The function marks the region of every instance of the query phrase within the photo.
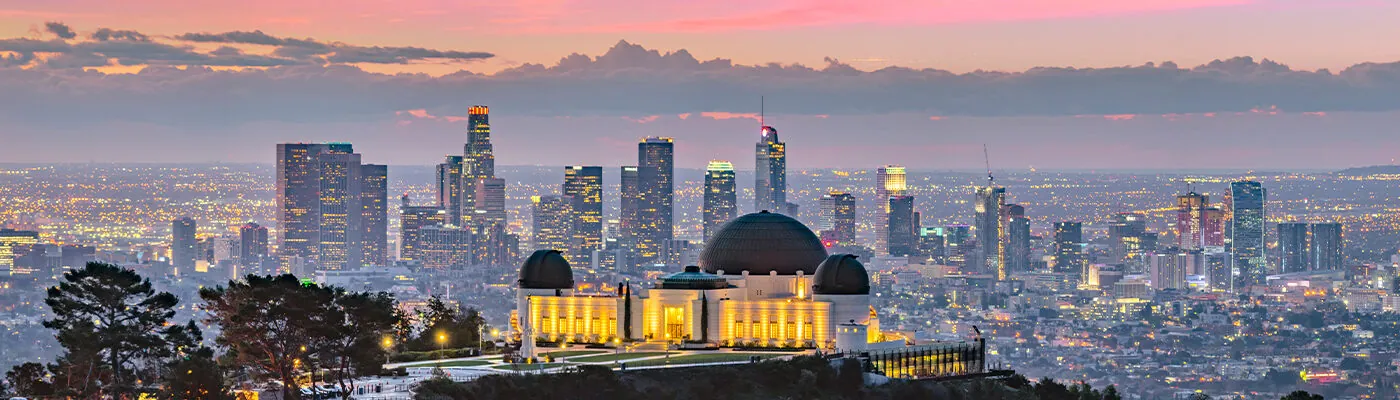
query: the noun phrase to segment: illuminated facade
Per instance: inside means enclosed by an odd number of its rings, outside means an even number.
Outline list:
[[[481,208],[475,203],[480,196],[477,191],[480,180],[494,178],[494,169],[495,163],[493,147],[491,141],[491,130],[489,122],[489,107],[480,105],[475,105],[468,108],[468,118],[467,137],[463,153],[461,170],[461,185],[460,216],[462,222],[453,222],[457,225],[470,226],[467,222],[478,216],[477,209]]]
[[[854,255],[840,254],[828,256],[819,239],[805,225],[781,214],[762,212],[735,218],[718,231],[701,256],[699,266],[691,266],[649,284],[619,283],[615,293],[586,295],[575,292],[571,266],[557,250],[537,250],[521,268],[516,309],[511,323],[522,344],[522,352],[533,356],[536,342],[613,343],[617,340],[743,346],[812,348],[860,351],[876,347],[904,347],[905,340],[886,341],[870,303],[870,277]],[[860,338],[838,340],[838,325],[860,330]]]
[[[260,265],[263,260],[268,257],[268,229],[255,223],[249,223],[240,227],[240,261],[243,266],[248,267],[252,267]]]
[[[573,213],[572,239],[569,247],[572,261],[591,264],[594,251],[601,250],[603,242],[603,171],[601,166],[570,166],[565,168],[565,173],[562,191],[564,195],[572,198],[571,206]]]
[[[464,206],[462,202],[464,197],[469,197],[474,189],[475,180],[471,180],[473,186],[470,190],[464,186],[463,161],[463,156],[448,155],[444,162],[437,166],[436,176],[438,192],[438,206],[447,211],[452,225],[460,225],[463,217]]]
[[[737,216],[737,194],[734,169],[732,164],[726,161],[711,161],[707,166],[704,185],[703,214],[703,231],[705,240],[709,240],[713,235],[723,224]]]
[[[1234,269],[1240,271],[1241,278],[1249,280],[1252,284],[1262,284],[1267,270],[1265,251],[1265,225],[1266,215],[1265,208],[1267,193],[1260,183],[1255,181],[1231,182],[1229,200],[1230,216],[1229,220]],[[1299,270],[1307,270],[1305,266]],[[1286,270],[1282,272],[1293,272]]]
[[[905,257],[918,254],[917,241],[920,226],[918,214],[914,210],[915,200],[913,196],[902,195],[890,197],[887,204],[888,214],[887,244],[886,255]]]
[[[674,146],[673,139],[668,137],[648,137],[641,140],[638,146],[637,187],[638,194],[633,219],[636,225],[632,227],[638,259],[643,263],[656,263],[660,257],[662,245],[673,238],[674,164]]]
[[[888,165],[877,169],[876,180],[876,195],[875,202],[879,208],[875,213],[876,217],[876,240],[875,249],[878,254],[887,254],[889,237],[889,199],[896,196],[904,196],[907,190],[906,177],[906,171],[903,166],[893,165]]]
[[[842,192],[832,192],[820,198],[820,216],[819,229],[821,238],[829,247],[837,245],[844,246],[851,246],[856,244],[856,205],[854,197],[850,193]]]
[[[419,247],[419,235],[421,228],[429,226],[438,226],[446,224],[450,217],[448,213],[440,207],[434,206],[413,206],[407,194],[401,198],[400,219],[400,244],[399,260],[421,260],[421,254]]]
[[[15,261],[18,248],[38,244],[40,236],[37,232],[16,230],[7,229],[0,229],[0,269],[4,269],[8,273],[14,273],[15,269]]]
[[[980,263],[981,272],[1000,274],[1005,271],[1000,262],[1005,258],[1005,245],[1006,239],[1001,218],[1001,208],[1006,205],[1006,189],[1002,187],[987,186],[976,188],[976,201],[974,205],[975,217],[974,232],[976,236],[977,250],[981,257]],[[998,275],[999,280],[1005,280],[1005,275]]]
[[[787,211],[786,190],[786,163],[785,144],[779,140],[777,130],[770,126],[762,126],[760,139],[755,146],[756,159],[755,186],[755,210],[769,210],[773,212],[783,212]]]
[[[360,193],[361,215],[361,265],[368,266],[382,266],[387,265],[389,260],[388,231],[388,174],[386,165],[361,164],[361,184]]]
[[[198,246],[196,238],[196,221],[188,217],[172,221],[172,239],[170,261],[171,266],[184,271],[192,271],[199,257]]]
[[[311,266],[317,269],[334,270],[357,268],[387,258],[387,168],[379,165],[363,165],[359,154],[353,153],[352,145],[344,143],[318,144],[277,144],[277,153],[278,253],[279,261],[284,271],[290,271],[293,265]]]
[[[569,251],[572,238],[573,213],[572,206],[573,199],[569,196],[549,195],[532,197],[532,220],[533,244],[535,248],[558,250],[564,253],[570,258],[576,257]]]
[[[1279,260],[1280,260],[1279,269],[1281,273],[1287,273],[1307,271],[1311,266],[1311,257],[1309,257],[1308,224],[1299,222],[1279,223],[1277,227]]]
[[[1057,273],[1081,273],[1084,267],[1081,263],[1085,261],[1083,252],[1085,244],[1083,237],[1082,222],[1056,222],[1054,226],[1054,247],[1055,256],[1052,270]]]

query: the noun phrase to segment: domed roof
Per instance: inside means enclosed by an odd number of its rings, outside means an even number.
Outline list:
[[[518,282],[519,288],[530,289],[572,289],[574,284],[571,266],[558,250],[537,250],[522,265]]]
[[[836,254],[828,257],[819,265],[812,279],[813,285],[813,293],[821,295],[870,295],[870,282],[868,273],[862,264],[857,260],[857,256],[849,254]]]
[[[714,274],[702,272],[698,266],[686,266],[683,272],[676,273],[662,278],[659,287],[663,289],[723,289],[729,286],[728,281],[724,278]]]
[[[767,275],[773,271],[780,275],[795,275],[799,271],[809,274],[813,273],[817,265],[828,255],[825,248],[818,237],[807,227],[797,220],[781,214],[764,211],[741,216],[723,225],[710,239],[700,256],[699,263],[705,272],[716,273],[722,270],[726,274],[737,275],[746,270],[753,275]]]

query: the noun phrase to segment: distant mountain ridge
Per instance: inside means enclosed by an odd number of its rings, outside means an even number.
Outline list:
[[[1377,165],[1375,166],[1354,167],[1335,172],[1336,174],[1346,176],[1359,176],[1383,174],[1400,174],[1400,165]]]

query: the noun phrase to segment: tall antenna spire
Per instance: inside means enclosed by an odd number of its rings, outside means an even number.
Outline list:
[[[760,96],[760,118],[759,120],[760,124],[760,128],[766,126],[764,122],[764,96]]]
[[[984,142],[984,160],[986,167],[987,171],[988,183],[988,187],[993,187],[994,177],[990,165],[988,148]]]

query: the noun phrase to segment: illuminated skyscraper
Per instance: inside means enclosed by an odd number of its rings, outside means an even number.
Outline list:
[[[1238,271],[1240,278],[1252,284],[1264,284],[1264,278],[1268,273],[1265,252],[1265,230],[1264,226],[1266,217],[1265,207],[1267,193],[1259,182],[1251,181],[1231,182],[1230,189],[1231,213],[1230,224],[1231,244],[1233,255],[1233,270]]]
[[[998,280],[1005,280],[1010,274],[1030,271],[1030,235],[1029,220],[1026,216],[1024,207],[1017,204],[1007,204],[1001,210],[1001,219],[1005,224],[1003,230],[1005,236],[1003,258],[999,265],[1003,268],[997,272]]]
[[[636,246],[638,258],[642,263],[649,264],[657,262],[662,245],[673,238],[673,205],[674,165],[673,161],[674,147],[673,139],[669,137],[646,137],[638,144],[638,187],[640,195],[636,215]]]
[[[771,210],[772,212],[787,213],[788,207],[786,197],[786,165],[785,144],[779,140],[776,129],[770,126],[762,126],[760,139],[756,145],[755,200],[755,210]]]
[[[1129,213],[1120,213],[1113,215],[1109,223],[1109,233],[1114,263],[1141,264],[1144,256],[1147,252],[1156,251],[1158,238],[1157,234],[1146,231],[1146,218],[1143,214]]]
[[[1313,258],[1309,256],[1308,223],[1292,222],[1290,223],[1279,223],[1277,227],[1279,262],[1279,272],[1286,273],[1306,271],[1312,268]],[[1249,265],[1243,262],[1238,262],[1237,265]]]
[[[1313,265],[1313,270],[1339,270],[1345,268],[1343,251],[1344,247],[1342,227],[1341,223],[1318,223],[1311,226],[1311,239],[1310,252],[1314,260]]]
[[[387,166],[381,165],[366,164],[361,166],[361,195],[362,219],[361,223],[362,229],[361,241],[363,255],[361,261],[362,265],[373,266],[383,266],[389,264],[388,231],[388,210],[387,195],[388,175]]]
[[[635,251],[635,245],[637,238],[637,228],[640,223],[637,212],[640,206],[642,193],[639,184],[638,166],[621,166],[620,171],[620,211],[619,224],[617,236],[622,243],[622,247],[629,252]]]
[[[464,148],[464,155],[462,159],[462,189],[464,193],[461,202],[461,218],[468,220],[479,215],[475,201],[477,197],[475,190],[481,180],[495,177],[495,162],[493,148],[491,141],[491,130],[489,122],[489,107],[480,105],[468,107],[468,116],[467,138]],[[465,224],[461,222],[453,222],[457,224]]]
[[[594,250],[601,250],[603,242],[603,171],[601,166],[570,166],[565,168],[565,173],[562,193],[572,199],[571,205],[574,217],[573,226],[571,231],[573,236],[569,250],[570,260],[578,263],[591,264]]]
[[[703,226],[704,238],[707,242],[720,226],[737,217],[737,194],[734,169],[732,163],[725,161],[711,161],[707,166],[704,185],[703,214]]]
[[[975,262],[970,255],[969,251],[973,246],[970,226],[962,224],[947,225],[944,229],[944,262],[949,265],[957,266],[962,268],[966,271]]]
[[[181,271],[193,271],[197,260],[201,258],[198,250],[199,248],[196,238],[196,222],[191,218],[186,217],[172,221],[171,265]]]
[[[381,224],[387,225],[387,208],[384,204],[387,190],[387,169],[381,166],[364,166],[350,144],[334,143],[330,144],[277,144],[277,198],[279,211],[279,238],[278,257],[283,270],[290,271],[294,264],[326,270],[334,270],[359,267],[365,263],[367,254],[382,254],[388,237],[376,240],[369,234],[388,231],[377,226]],[[367,181],[365,171],[370,171],[372,175]]]
[[[268,257],[268,229],[255,223],[250,222],[240,227],[240,262],[244,267],[251,268],[261,265],[261,262]]]
[[[473,231],[467,228],[439,225],[427,225],[418,230],[416,234],[418,238],[415,248],[416,255],[424,268],[437,270],[458,269],[472,265],[477,251],[475,245],[477,238]]]
[[[841,246],[854,246],[856,241],[856,206],[855,199],[851,194],[843,192],[832,192],[820,198],[820,219],[819,226],[820,236],[825,244],[829,247],[834,245]]]
[[[981,273],[995,273],[1003,271],[1000,261],[1004,256],[1004,240],[1003,224],[1000,218],[1000,210],[1005,204],[1006,191],[1005,187],[988,186],[976,188],[976,201],[974,205],[974,232],[976,236],[977,247],[976,251],[981,256]]]
[[[442,209],[447,211],[453,225],[460,225],[462,221],[463,204],[464,198],[472,195],[475,183],[474,179],[468,180],[473,187],[469,188],[464,186],[465,175],[463,171],[464,163],[462,156],[448,155],[444,163],[437,165],[438,206]]]
[[[558,250],[572,259],[573,255],[568,254],[573,238],[572,230],[574,219],[572,205],[574,201],[570,196],[547,195],[532,197],[533,248],[542,249]]]
[[[1177,196],[1177,214],[1175,227],[1177,236],[1177,247],[1184,250],[1200,250],[1205,246],[1208,221],[1206,210],[1209,205],[1208,196],[1193,192]]]
[[[887,200],[888,216],[888,226],[887,239],[888,247],[885,253],[891,256],[905,257],[917,254],[919,227],[918,215],[914,210],[915,198],[912,196],[900,195],[891,197]]]
[[[408,195],[404,195],[401,199],[400,218],[401,225],[400,230],[400,249],[399,258],[403,260],[422,260],[419,246],[420,232],[423,227],[444,225],[448,223],[449,216],[442,208],[435,206],[412,206]]]
[[[476,182],[473,204],[475,213],[469,218],[475,226],[498,226],[503,228],[508,226],[507,214],[505,207],[505,199],[506,183],[504,179],[492,177],[479,179]]]
[[[876,180],[876,194],[875,203],[877,207],[875,228],[876,232],[876,239],[875,250],[877,254],[888,254],[890,225],[889,219],[889,201],[892,197],[905,195],[907,191],[906,176],[906,171],[903,166],[893,165],[888,165],[877,169]]]
[[[1055,273],[1080,273],[1083,268],[1084,257],[1083,252],[1084,245],[1081,222],[1056,222],[1054,226],[1055,256],[1053,267]]]

